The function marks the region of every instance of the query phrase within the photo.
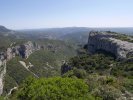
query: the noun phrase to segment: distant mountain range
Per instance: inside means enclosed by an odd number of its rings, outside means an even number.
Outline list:
[[[15,35],[15,37],[22,39],[46,39],[44,38],[50,39],[63,40],[63,41],[76,43],[83,44],[87,43],[88,36],[89,32],[93,30],[96,31],[111,31],[115,32],[129,35],[133,35],[133,27],[121,28],[96,28],[80,27],[72,27],[56,28],[51,28],[35,29],[31,29],[19,30],[15,30],[13,31],[3,26],[0,26],[0,33],[6,33],[6,36],[8,32],[8,35],[11,33]]]
[[[26,36],[26,37],[34,39],[32,38],[41,38],[56,39],[65,41],[70,42],[83,44],[87,43],[87,40],[89,32],[93,30],[96,31],[111,31],[120,33],[129,35],[133,35],[133,29],[132,27],[130,28],[131,27],[127,28],[95,28],[79,27],[67,27],[63,28],[52,28],[36,29],[20,30],[18,31],[24,34],[20,34],[24,37]]]
[[[18,30],[19,31],[26,33],[32,33],[30,32],[34,33],[39,32],[39,33],[43,32],[54,33],[52,32],[56,33],[59,32],[57,33],[62,33],[66,34],[78,32],[84,32],[85,30],[85,32],[94,30],[95,31],[112,31],[120,33],[133,35],[133,27],[126,27],[116,28],[118,27],[112,28],[96,28],[82,27],[66,27],[62,28],[48,28],[36,29],[32,29]]]

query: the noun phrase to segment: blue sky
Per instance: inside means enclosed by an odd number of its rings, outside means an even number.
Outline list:
[[[59,27],[69,27],[73,26],[82,27],[133,27],[133,0],[0,0],[0,24],[12,29],[17,29],[38,28]]]

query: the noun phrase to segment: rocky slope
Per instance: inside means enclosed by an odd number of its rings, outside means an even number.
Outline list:
[[[12,30],[10,30],[5,27],[1,25],[0,26],[0,33],[5,32],[10,32]]]
[[[72,56],[74,56],[76,53],[75,49],[68,44],[65,43],[65,42],[54,40],[47,40],[42,39],[44,40],[34,40],[34,42],[32,41],[16,43],[18,42],[11,42],[7,49],[1,51],[4,51],[0,53],[0,57],[1,65],[5,59],[6,63],[6,66],[4,68],[6,69],[6,73],[3,75],[4,70],[2,69],[0,73],[4,76],[0,78],[1,80],[1,88],[0,90],[2,91],[1,94],[4,95],[11,94],[10,90],[11,91],[13,91],[14,87],[16,88],[17,87],[21,84],[23,80],[29,76],[37,77],[43,77],[56,76],[60,74],[60,67],[62,63],[62,60],[66,60]]]
[[[131,36],[130,38],[127,36],[128,37],[120,35],[112,32],[100,32],[92,31],[91,33],[90,31],[88,42],[88,48],[89,52],[94,53],[99,50],[103,50],[104,51],[109,52],[116,56],[117,59],[128,59],[126,58],[131,59],[133,56],[133,43],[129,41],[133,41],[132,40]],[[124,37],[124,38],[120,38],[123,37]],[[125,38],[126,37],[126,40]]]
[[[6,73],[6,62],[12,59],[16,56],[19,56],[23,58],[28,58],[30,54],[31,54],[35,51],[40,49],[40,46],[35,43],[33,43],[30,41],[29,41],[24,44],[16,46],[14,46],[7,48],[8,49],[4,52],[1,52],[0,55],[0,94],[2,94],[3,90],[3,85],[4,87],[3,80]]]

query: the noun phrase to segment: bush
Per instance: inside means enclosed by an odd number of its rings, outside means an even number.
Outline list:
[[[126,89],[130,92],[133,93],[133,79],[128,79],[128,78],[124,80],[123,84]]]
[[[80,69],[74,68],[73,73],[74,71],[74,75],[78,78],[83,78],[81,79],[85,78],[87,73],[86,72],[84,69]]]
[[[3,96],[0,96],[0,100],[5,100]]]
[[[88,76],[86,80],[86,81],[90,88],[89,87],[89,91],[97,98],[98,97],[99,99],[99,97],[103,99],[104,100],[116,100],[116,99],[121,97],[122,96],[122,92],[124,89],[124,88],[121,83],[121,82],[123,82],[118,79],[112,76],[105,76],[101,75],[103,76],[96,74],[92,74]]]
[[[95,96],[103,98],[103,100],[115,100],[121,97],[122,93],[121,91],[111,86],[107,85],[106,86],[102,86],[97,89],[93,91],[93,93]]]
[[[38,79],[32,78],[31,77],[27,79],[24,83],[22,87],[19,91],[18,94],[17,99],[24,100],[94,100],[94,98],[89,94],[88,90],[88,86],[84,81],[80,79],[64,78],[59,77],[49,78],[42,78]]]
[[[76,77],[82,79],[84,79],[87,75],[86,71],[84,69],[80,69],[74,68],[74,69],[69,71],[64,74],[63,73],[63,77]]]

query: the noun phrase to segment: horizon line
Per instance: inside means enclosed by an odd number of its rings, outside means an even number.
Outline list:
[[[70,27],[67,26],[65,27],[47,27],[33,28],[27,28],[15,29],[12,30],[33,30],[46,29],[55,29],[68,28],[133,28],[133,26],[128,26],[130,27],[124,26],[126,27],[121,26],[115,27],[93,27],[79,26],[68,26]],[[9,29],[10,29],[10,28],[9,27]]]

